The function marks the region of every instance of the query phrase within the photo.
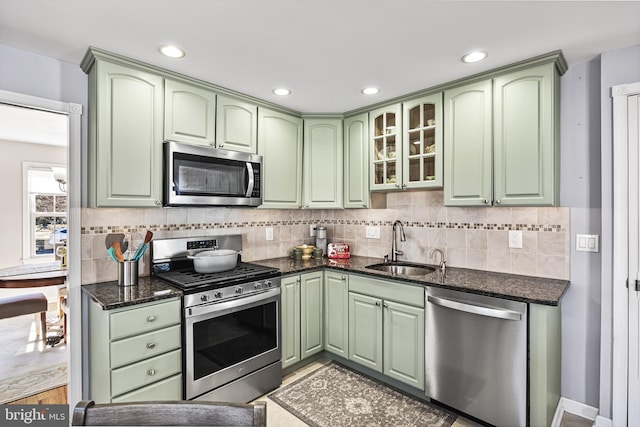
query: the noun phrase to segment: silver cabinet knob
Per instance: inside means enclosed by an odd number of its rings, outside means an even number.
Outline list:
[[[483,202],[486,206],[488,204],[488,200],[486,199],[484,199]]]
[[[157,318],[153,315],[149,315],[151,316],[148,316],[146,320],[148,321],[146,322],[154,322],[156,319]]]
[[[156,206],[161,206],[162,204],[160,200],[155,200],[155,202],[154,202]]]
[[[150,369],[147,371],[147,375],[152,376],[154,376],[156,374],[156,370],[154,369]]]
[[[499,199],[497,199],[496,202],[496,204],[501,204],[501,200]]]
[[[146,346],[148,349],[152,349],[156,347],[156,343],[152,342],[148,342]]]

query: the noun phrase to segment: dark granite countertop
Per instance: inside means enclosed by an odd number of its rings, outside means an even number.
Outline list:
[[[81,287],[83,292],[92,298],[91,299],[101,305],[103,310],[108,310],[170,298],[179,297],[183,296],[181,291],[162,280],[151,277],[140,277],[138,285],[130,286],[119,286],[117,281],[104,282],[100,283],[84,285]]]
[[[569,281],[565,280],[552,279],[448,267],[444,279],[440,270],[435,265],[436,271],[422,276],[399,276],[384,272],[364,268],[368,265],[382,263],[383,259],[355,256],[349,259],[341,260],[333,260],[325,259],[321,260],[297,261],[287,257],[266,260],[252,261],[257,264],[278,268],[284,275],[307,272],[324,268],[337,269],[384,279],[389,279],[414,285],[424,285],[501,298],[528,303],[557,306],[569,285]]]

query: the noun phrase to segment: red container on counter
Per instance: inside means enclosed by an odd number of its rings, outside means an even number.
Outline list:
[[[327,255],[329,259],[346,259],[350,258],[350,252],[349,245],[344,243],[329,243],[327,249]]]

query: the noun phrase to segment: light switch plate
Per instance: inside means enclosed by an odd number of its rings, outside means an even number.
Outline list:
[[[510,230],[509,233],[509,248],[516,248],[521,249],[523,244],[522,237],[522,231],[520,230]]]
[[[366,238],[379,239],[380,239],[380,227],[378,226],[366,226]]]
[[[599,235],[576,234],[576,251],[595,252],[599,252]]]
[[[274,239],[274,232],[273,227],[268,227],[265,229],[266,233],[266,240],[269,241],[273,241]]]

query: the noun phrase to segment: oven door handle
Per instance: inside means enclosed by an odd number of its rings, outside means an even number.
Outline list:
[[[216,303],[205,304],[187,308],[185,310],[185,318],[195,322],[197,317],[202,317],[206,318],[215,317],[264,304],[268,302],[279,300],[280,292],[280,288],[274,288],[260,293],[247,296],[243,296],[227,301]]]

